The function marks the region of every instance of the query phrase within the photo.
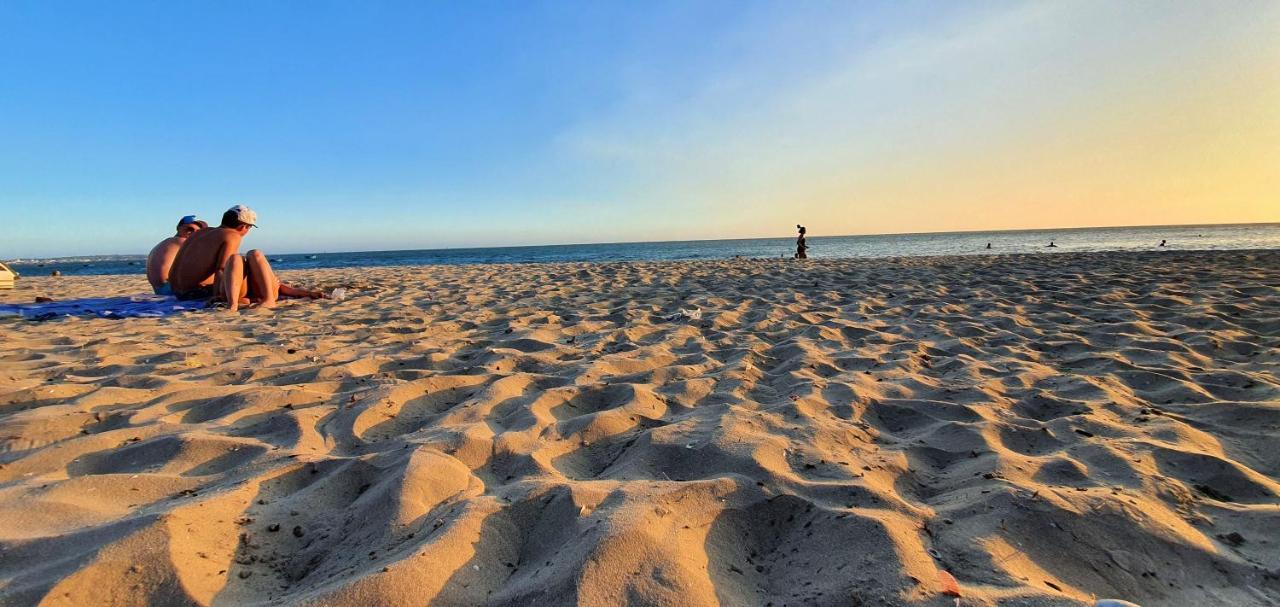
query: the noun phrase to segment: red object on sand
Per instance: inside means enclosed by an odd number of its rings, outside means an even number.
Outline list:
[[[949,596],[960,597],[961,593],[958,582],[955,577],[945,570],[939,570],[938,573],[939,582],[942,588],[942,593]]]

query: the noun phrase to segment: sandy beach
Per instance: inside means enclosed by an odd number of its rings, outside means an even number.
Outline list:
[[[954,605],[952,575],[962,605],[1089,605],[1099,597],[1156,605],[1279,605],[1280,590],[1280,251],[1131,253],[839,260],[439,266],[285,272],[286,281],[351,291],[345,301],[285,302],[277,311],[202,311],[155,319],[0,320],[0,605],[88,605]],[[141,276],[25,277],[0,302],[131,294],[148,290]]]

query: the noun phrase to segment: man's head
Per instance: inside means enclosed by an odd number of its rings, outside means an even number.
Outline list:
[[[208,227],[206,222],[196,219],[196,215],[187,215],[180,219],[176,227],[176,236],[182,238],[187,237],[199,230]]]
[[[221,227],[240,231],[242,235],[247,232],[251,227],[256,227],[257,216],[255,212],[247,206],[241,205],[236,205],[224,212],[222,219]]]

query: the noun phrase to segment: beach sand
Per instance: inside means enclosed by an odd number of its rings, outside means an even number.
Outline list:
[[[353,289],[346,301],[287,302],[276,311],[198,312],[160,319],[0,321],[0,605],[284,604],[371,605],[954,605],[941,570],[956,578],[961,605],[1080,605],[1105,596],[1151,605],[1280,605],[1280,251],[1077,254],[872,260],[744,261],[424,267],[284,272],[291,282]],[[143,277],[27,277],[0,302],[145,292]]]

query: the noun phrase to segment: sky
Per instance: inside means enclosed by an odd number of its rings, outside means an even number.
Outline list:
[[[187,213],[215,221],[233,203],[253,206],[261,218],[247,245],[276,253],[785,236],[800,222],[819,235],[1099,226],[1280,221],[1280,1],[819,2],[676,1],[626,2],[70,2],[51,0],[0,2],[0,258],[144,253]]]

